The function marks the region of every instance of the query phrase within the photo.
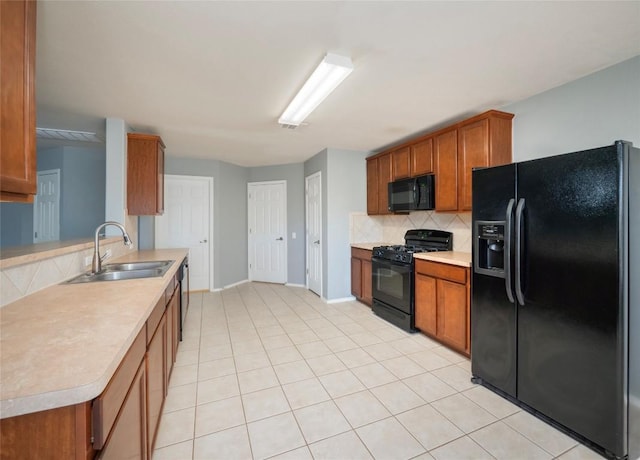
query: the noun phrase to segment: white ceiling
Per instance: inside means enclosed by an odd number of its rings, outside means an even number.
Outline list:
[[[310,1],[284,2],[191,2],[39,1],[38,6],[37,68],[38,126],[65,129],[83,129],[81,120],[102,120],[106,117],[124,118],[135,130],[159,133],[167,146],[166,153],[170,156],[217,159],[243,166],[273,165],[305,161],[326,147],[376,152],[411,135],[492,108],[499,108],[640,54],[640,2],[480,2],[314,2]],[[345,82],[307,118],[308,125],[295,130],[282,129],[276,120],[327,51],[351,56],[355,69]]]

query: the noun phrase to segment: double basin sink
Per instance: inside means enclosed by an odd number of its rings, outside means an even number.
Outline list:
[[[101,271],[97,273],[86,272],[65,282],[69,284],[105,281],[111,281],[157,277],[163,276],[175,260],[164,260],[162,261],[147,261],[141,262],[119,263],[104,264]]]

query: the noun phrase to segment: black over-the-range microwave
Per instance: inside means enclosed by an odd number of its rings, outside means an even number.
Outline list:
[[[404,179],[388,183],[388,210],[395,212],[406,212],[418,210],[433,210],[435,207],[435,176],[432,174],[414,178]]]

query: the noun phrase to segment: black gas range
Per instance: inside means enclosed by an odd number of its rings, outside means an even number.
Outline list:
[[[415,229],[406,231],[405,238],[405,245],[381,246],[373,248],[372,257],[372,283],[373,303],[372,308],[374,313],[401,328],[410,332],[415,331],[414,254],[418,253],[438,251],[452,251],[453,233],[439,230]]]

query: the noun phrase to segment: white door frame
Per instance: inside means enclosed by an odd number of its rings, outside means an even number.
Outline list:
[[[251,265],[252,262],[251,257],[251,250],[253,239],[253,234],[249,231],[250,217],[249,219],[250,205],[250,200],[249,195],[250,187],[254,185],[269,185],[282,184],[284,187],[284,204],[283,223],[284,227],[283,232],[284,254],[283,258],[284,268],[284,275],[285,279],[283,283],[286,284],[288,281],[288,236],[287,213],[287,207],[288,203],[287,194],[287,180],[275,180],[273,181],[265,181],[249,182],[247,185],[247,222],[248,226],[247,231],[248,255],[247,264],[249,281],[253,281]]]
[[[305,284],[307,289],[309,289],[309,232],[307,227],[309,211],[308,198],[308,184],[309,180],[318,176],[320,180],[320,193],[319,198],[320,220],[321,241],[320,246],[320,261],[319,259],[320,267],[320,292],[316,293],[322,298],[323,280],[323,268],[322,247],[323,243],[322,226],[322,184],[321,171],[317,171],[317,172],[305,177],[305,269],[306,273],[305,278]]]
[[[57,169],[45,170],[37,171],[37,183],[39,187],[39,177],[42,175],[46,175],[55,174],[57,182],[56,189],[56,196],[57,200],[56,207],[57,214],[55,223],[57,227],[57,241],[60,237],[60,206],[61,192],[60,185],[61,171],[58,167]],[[38,195],[38,189],[35,198],[34,196],[33,215],[33,224],[34,229],[33,236],[33,243],[37,243],[40,242],[38,237],[36,237],[36,232],[39,227],[36,223],[39,223],[38,212],[38,203],[37,199]]]
[[[166,198],[167,183],[169,179],[184,180],[207,180],[209,187],[209,233],[208,237],[210,242],[209,247],[209,292],[214,291],[214,255],[215,251],[214,246],[214,228],[213,224],[214,222],[214,178],[209,176],[174,175],[166,174],[165,175],[164,185],[165,189],[164,193]]]

